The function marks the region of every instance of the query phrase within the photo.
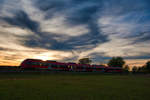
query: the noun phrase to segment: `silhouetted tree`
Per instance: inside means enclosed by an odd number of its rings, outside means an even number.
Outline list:
[[[142,67],[139,67],[137,71],[138,72],[140,73],[142,71]]]
[[[123,69],[125,73],[129,73],[129,69],[130,69],[128,65],[126,65]]]
[[[138,69],[139,74],[140,73],[146,73],[147,71],[146,67],[144,66],[140,67]]]
[[[125,62],[122,57],[114,57],[108,62],[108,66],[113,67],[124,67],[122,66],[126,63]]]
[[[78,63],[81,64],[91,64],[92,60],[91,60],[88,58],[81,58],[83,59],[79,59]]]
[[[132,73],[136,73],[138,71],[138,67],[136,66],[135,65],[132,69]]]
[[[148,61],[145,66],[148,71],[149,73],[150,71],[150,61]]]

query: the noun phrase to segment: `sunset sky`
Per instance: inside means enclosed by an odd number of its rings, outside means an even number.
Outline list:
[[[79,59],[84,57],[88,57],[92,59],[94,63],[107,63],[108,60],[115,56],[120,56],[124,58],[129,65],[143,65],[146,61],[150,60],[150,0],[0,0],[0,65],[19,65],[24,59],[29,58],[34,58],[46,60],[54,60],[68,62],[75,62]]]

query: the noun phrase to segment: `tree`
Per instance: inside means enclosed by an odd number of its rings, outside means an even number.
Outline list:
[[[114,57],[108,62],[108,66],[113,67],[124,67],[122,66],[126,63],[125,62],[122,57]]]
[[[135,73],[138,71],[138,67],[136,66],[135,65],[132,69],[132,72]]]
[[[93,61],[88,58],[81,58],[83,59],[79,59],[78,63],[79,61],[79,64],[91,64],[91,62]]]
[[[149,60],[146,64],[146,68],[150,73],[150,62]]]
[[[144,66],[142,66],[138,68],[138,72],[141,73],[146,73],[147,71],[146,67]]]
[[[123,68],[124,72],[128,73],[130,69],[128,65],[127,65]]]

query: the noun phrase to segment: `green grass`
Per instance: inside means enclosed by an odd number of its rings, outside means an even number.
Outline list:
[[[150,98],[150,77],[146,76],[121,75],[108,75],[88,74],[27,74],[0,74],[0,100],[149,100]]]

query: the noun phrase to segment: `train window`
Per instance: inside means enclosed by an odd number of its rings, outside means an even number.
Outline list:
[[[49,66],[49,64],[47,63],[42,63],[42,66]]]
[[[46,63],[46,66],[52,66],[52,64],[50,63]]]
[[[78,66],[77,69],[85,69],[81,66]]]
[[[38,62],[32,62],[32,65],[40,65],[42,63]]]
[[[58,65],[58,67],[63,68],[64,68],[64,65]]]
[[[51,67],[57,67],[57,65],[53,64],[51,64]]]
[[[62,67],[65,68],[69,68],[65,65],[60,66]]]
[[[30,65],[35,65],[42,66],[43,63],[39,62],[31,62],[31,61],[27,63]]]
[[[84,68],[88,67],[84,65],[85,66],[81,66]]]
[[[32,62],[31,61],[27,61],[26,64],[28,65],[32,65]]]

